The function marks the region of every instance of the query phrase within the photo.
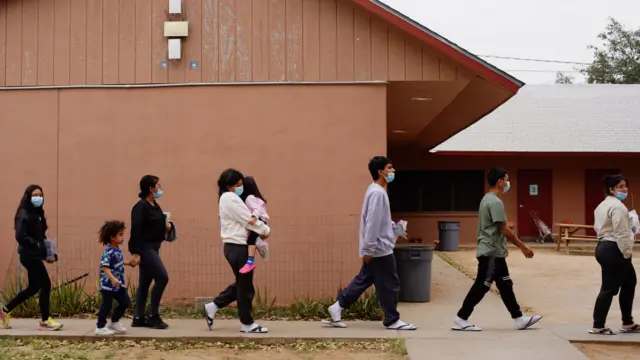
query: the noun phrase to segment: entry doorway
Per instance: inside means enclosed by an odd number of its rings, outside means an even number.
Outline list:
[[[585,195],[585,225],[594,225],[594,210],[603,200],[605,196],[604,191],[604,185],[603,180],[606,175],[619,174],[621,170],[615,169],[590,169],[585,171],[584,183]],[[586,231],[588,235],[596,236],[596,232],[592,229]]]
[[[535,215],[550,228],[552,228],[553,214],[552,180],[553,174],[551,170],[519,170],[517,174],[517,183],[518,215],[517,232],[519,237],[524,241],[537,241],[539,238],[539,232],[532,215]]]

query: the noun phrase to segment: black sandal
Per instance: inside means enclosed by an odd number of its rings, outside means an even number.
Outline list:
[[[604,328],[596,331],[592,330],[589,330],[589,333],[595,335],[617,335],[609,328]]]

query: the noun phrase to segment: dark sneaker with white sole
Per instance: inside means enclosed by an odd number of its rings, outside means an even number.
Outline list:
[[[169,326],[162,319],[159,315],[152,315],[154,316],[149,316],[147,320],[148,327],[155,329],[158,329],[163,330],[168,328]]]
[[[131,327],[149,327],[149,325],[146,320],[146,317],[134,317],[132,322]]]

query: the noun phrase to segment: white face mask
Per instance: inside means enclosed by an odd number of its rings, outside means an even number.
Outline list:
[[[510,182],[511,181],[507,181],[505,186],[503,190],[503,193],[505,193],[509,191],[511,187]]]
[[[38,208],[42,206],[44,200],[42,196],[32,196],[31,198],[31,202],[33,206]]]
[[[385,179],[387,183],[392,183],[395,178],[395,172],[390,172],[386,175]]]

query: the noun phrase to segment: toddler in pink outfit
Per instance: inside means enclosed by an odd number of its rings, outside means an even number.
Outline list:
[[[269,216],[267,212],[266,204],[266,200],[261,194],[253,177],[249,176],[244,178],[243,193],[240,197],[244,200],[252,215],[252,218],[249,224],[254,224],[258,219],[266,224],[269,220]],[[268,249],[267,242],[262,239],[260,239],[258,234],[250,230],[247,241],[248,247],[248,259],[246,264],[240,269],[240,273],[245,274],[254,270],[255,266],[255,255],[256,249],[266,261],[268,257]]]

